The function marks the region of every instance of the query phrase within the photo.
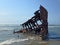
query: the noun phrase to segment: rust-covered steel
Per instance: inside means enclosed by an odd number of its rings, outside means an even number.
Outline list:
[[[48,13],[46,9],[42,6],[40,6],[39,10],[38,10],[35,12],[33,17],[27,21],[22,24],[23,28],[23,30],[26,30],[27,32],[30,31],[35,31],[36,35],[38,33],[43,36],[48,34]],[[42,24],[38,24],[38,21],[42,22],[40,23]]]
[[[23,28],[24,29],[28,31],[29,31],[29,28],[32,32],[33,29],[35,32],[41,33],[43,35],[47,35],[48,33],[48,13],[46,9],[42,6],[40,6],[40,9],[35,12],[33,17],[24,23],[22,24]],[[40,21],[42,24],[39,25],[37,22],[38,21]],[[35,31],[35,29],[36,29],[36,30]],[[39,32],[39,31],[40,31],[41,32]]]

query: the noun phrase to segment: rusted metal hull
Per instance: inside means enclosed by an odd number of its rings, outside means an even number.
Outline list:
[[[37,35],[37,33],[43,36],[49,35],[48,34],[48,13],[46,9],[42,6],[40,6],[39,10],[38,10],[35,12],[33,17],[27,21],[22,24],[23,28],[23,29],[17,32],[22,32],[23,34],[25,30],[25,32],[29,32],[34,31]],[[40,21],[41,23],[42,24],[38,24],[37,21]]]

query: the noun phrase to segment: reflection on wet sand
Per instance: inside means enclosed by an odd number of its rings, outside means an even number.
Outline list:
[[[27,45],[60,45],[59,41],[60,43],[60,41],[56,40],[49,40],[51,39],[47,40],[41,40],[41,37],[37,35],[32,34],[34,35],[29,34],[25,34],[25,37],[26,35],[29,40],[28,39],[27,43],[24,44]]]

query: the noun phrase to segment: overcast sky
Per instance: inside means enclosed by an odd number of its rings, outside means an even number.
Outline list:
[[[60,0],[0,0],[0,24],[21,24],[29,19],[34,16],[34,12],[39,9],[40,4],[41,5],[45,7],[47,9],[48,13],[48,23],[51,24],[60,24],[60,19],[59,21],[60,17]]]

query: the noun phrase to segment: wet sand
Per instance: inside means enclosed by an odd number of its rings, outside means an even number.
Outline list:
[[[34,36],[30,34],[25,35],[27,34],[23,35],[27,37],[25,38],[29,39],[24,41],[19,42],[15,42],[9,45],[60,45],[60,41],[58,40],[48,39],[50,40],[45,40],[45,41],[41,39],[42,38],[37,35],[34,35]]]
[[[28,41],[16,42],[9,45],[60,45],[60,41],[54,40],[45,41],[33,40],[28,40]]]

